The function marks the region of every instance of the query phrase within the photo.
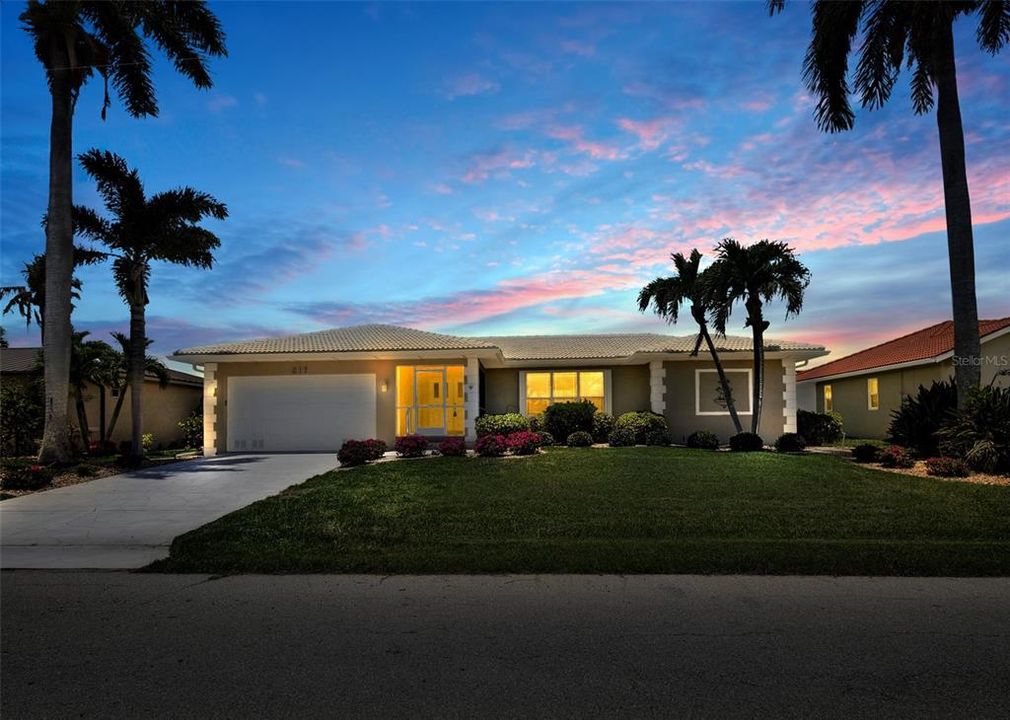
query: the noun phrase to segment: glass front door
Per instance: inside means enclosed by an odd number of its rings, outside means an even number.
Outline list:
[[[445,435],[445,401],[446,383],[444,368],[434,369],[419,369],[415,373],[416,393],[416,409],[417,415],[416,429],[419,434]]]
[[[399,365],[396,369],[396,435],[401,436],[414,433],[433,436],[463,436],[465,432],[465,408],[464,369],[463,365],[425,366]]]

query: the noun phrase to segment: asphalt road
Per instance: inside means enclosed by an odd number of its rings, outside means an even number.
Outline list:
[[[5,720],[34,717],[187,718],[529,717],[830,718],[1010,717],[1010,579],[791,578],[660,576],[391,576],[246,576],[223,578],[91,572],[10,571],[2,573],[2,713]]]

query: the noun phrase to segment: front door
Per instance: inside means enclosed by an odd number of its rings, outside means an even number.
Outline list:
[[[446,407],[446,374],[444,368],[432,369],[419,369],[415,373],[416,393],[416,430],[420,435],[446,435],[446,419],[445,415]]]

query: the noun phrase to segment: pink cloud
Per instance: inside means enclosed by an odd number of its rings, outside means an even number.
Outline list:
[[[477,153],[470,156],[467,169],[461,179],[464,183],[472,184],[482,182],[494,176],[499,177],[508,177],[510,170],[526,169],[532,167],[535,162],[535,153],[530,150],[517,154],[507,149],[502,149],[487,153]]]
[[[495,81],[487,78],[477,73],[469,73],[446,80],[445,85],[445,96],[451,100],[456,98],[482,95],[497,92],[501,86]]]
[[[663,117],[645,121],[638,121],[628,118],[619,118],[617,124],[621,129],[636,136],[642,148],[648,150],[653,150],[659,147],[667,138],[671,132],[672,120]]]
[[[576,152],[585,154],[596,160],[616,160],[622,157],[621,151],[612,145],[588,140],[584,137],[584,130],[579,126],[566,126],[556,125],[547,130],[548,137],[567,142],[571,148]]]

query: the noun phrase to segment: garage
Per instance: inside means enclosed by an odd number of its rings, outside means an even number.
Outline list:
[[[252,376],[230,377],[227,388],[227,451],[302,452],[334,452],[346,440],[367,438],[376,436],[376,380],[374,374],[336,374],[330,375]]]

